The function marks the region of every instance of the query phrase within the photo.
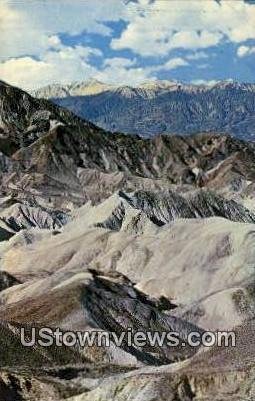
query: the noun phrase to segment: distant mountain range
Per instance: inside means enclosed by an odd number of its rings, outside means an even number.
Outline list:
[[[147,137],[159,134],[188,134],[200,132],[219,132],[231,134],[241,139],[250,140],[255,140],[255,84],[224,81],[218,83],[213,86],[184,84],[173,81],[150,81],[135,87],[110,85],[94,80],[78,82],[63,86],[56,84],[45,87],[33,92],[34,97],[51,99],[57,104],[67,108],[79,116],[92,122],[102,128],[109,131],[136,134]]]

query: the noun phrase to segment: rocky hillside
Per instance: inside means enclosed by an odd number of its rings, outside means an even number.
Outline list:
[[[36,99],[23,92],[4,83],[0,84],[1,93],[0,104],[1,126],[0,149],[2,153],[2,190],[23,196],[25,192],[32,197],[41,197],[51,205],[60,206],[69,202],[81,205],[84,201],[90,199],[97,202],[119,189],[138,189],[167,188],[172,184],[180,184],[221,188],[227,185],[238,191],[255,179],[254,163],[255,159],[254,147],[253,143],[246,143],[228,136],[211,133],[191,136],[159,136],[152,139],[144,139],[138,136],[130,136],[118,133],[114,134],[104,131],[46,100]]]
[[[180,212],[159,226],[155,217],[167,213],[173,194],[143,195],[143,202],[138,194],[129,195],[122,193],[113,196],[97,206],[88,203],[73,212],[72,218],[55,236],[50,228],[42,235],[40,230],[27,228],[1,244],[1,264],[3,284],[0,295],[0,335],[7,337],[6,346],[1,348],[3,363],[0,367],[0,381],[3,393],[21,400],[34,401],[62,400],[149,401],[157,400],[164,401],[169,395],[181,401],[194,400],[222,399],[248,401],[254,394],[253,378],[254,374],[254,319],[255,309],[254,286],[254,223],[236,222],[231,221],[231,216],[214,217],[212,206],[212,197],[205,194],[203,210],[212,213],[210,218],[201,216],[186,216],[186,209],[181,203],[173,206]],[[38,327],[60,327],[63,331],[76,330],[105,330],[119,334],[128,327],[138,330],[177,331],[185,344],[188,332],[194,331],[235,329],[239,338],[236,348],[215,347],[210,349],[184,347],[170,348],[166,346],[141,348],[122,346],[73,348],[63,349],[22,348],[19,343],[19,329],[24,325],[28,331],[32,321]],[[120,204],[125,212],[120,226],[107,226],[104,222],[115,216]],[[214,211],[219,207],[227,213],[231,205],[226,201],[215,198]],[[235,204],[244,218],[248,211]]]
[[[99,82],[93,82],[74,84],[66,87],[56,86],[43,88],[35,92],[35,96],[50,98],[56,103],[67,108],[81,117],[86,119],[107,130],[141,135],[146,137],[150,137],[159,134],[190,134],[200,132],[209,132],[213,131],[231,134],[240,139],[255,140],[255,84],[243,84],[228,82],[221,82],[211,87],[190,85],[167,81],[150,82],[136,87],[120,87],[108,86]]]
[[[160,136],[149,138],[107,132],[44,99],[36,99],[23,91],[0,82],[0,328],[0,399],[23,401],[209,401],[252,401],[255,395],[254,380],[255,262],[254,242],[255,204],[255,145],[230,136],[214,133],[202,133],[190,136]],[[109,345],[86,344],[67,347],[23,347],[20,340],[22,326],[29,338],[32,325],[37,332],[45,326],[53,330],[59,328],[65,333],[79,330],[82,334],[108,332],[111,341]],[[235,330],[238,342],[236,347],[192,347],[188,345],[188,334],[196,330],[201,335],[207,330]],[[178,347],[162,344],[129,345],[125,340],[120,346],[114,343],[114,335],[128,332],[177,332]],[[149,84],[144,90],[155,90]]]

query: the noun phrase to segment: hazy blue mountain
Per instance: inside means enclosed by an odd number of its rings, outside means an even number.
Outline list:
[[[148,82],[138,87],[124,86],[120,87],[110,86],[93,80],[88,82],[70,84],[66,86],[49,86],[33,93],[37,96],[50,98],[56,103],[69,109],[79,116],[92,122],[106,130],[150,136],[158,134],[188,134],[200,132],[209,132],[214,131],[228,133],[242,139],[255,140],[255,84],[249,84],[224,81],[212,86],[181,84],[170,81],[162,81]]]

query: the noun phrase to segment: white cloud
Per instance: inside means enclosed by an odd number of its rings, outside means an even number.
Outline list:
[[[21,10],[17,10],[10,6],[8,1],[3,0],[0,4],[0,39],[1,59],[7,59],[10,57],[17,57],[21,55],[38,54],[43,50],[48,47],[48,38],[46,33],[38,29],[32,18],[29,19],[29,16]]]
[[[103,69],[95,74],[95,78],[105,82],[114,83],[124,85],[136,85],[147,80],[157,80],[155,73],[161,70],[171,70],[179,67],[188,65],[187,61],[179,57],[173,58],[168,61],[162,65],[157,65],[145,67],[138,67],[136,59],[131,60],[126,58],[115,58],[110,58],[105,60],[103,67]]]
[[[125,20],[128,25],[119,38],[112,39],[112,47],[116,49],[129,48],[142,55],[165,55],[173,48],[200,49],[219,44],[225,34],[231,40],[239,42],[255,36],[255,6],[246,3],[242,0],[217,2],[213,1],[190,0],[181,2],[176,0],[166,1],[157,0],[153,2],[139,0],[138,4],[119,0],[107,0],[107,7],[102,7],[102,0],[67,0],[60,2],[53,0],[18,2],[11,0],[1,0],[0,9],[0,45],[2,56],[6,58],[30,55],[41,55],[50,45],[49,38],[57,38],[59,33],[79,34],[83,32],[99,33],[103,35],[111,35],[111,28],[105,24],[109,21]]]
[[[208,58],[208,54],[207,54],[203,51],[199,51],[186,55],[186,59],[191,60],[198,60]]]
[[[20,86],[26,89],[37,85],[44,81],[45,76],[47,76],[51,69],[51,66],[46,63],[42,61],[37,61],[29,57],[24,57],[17,59],[11,59],[4,62],[0,64],[0,73],[1,79],[13,85]]]
[[[223,37],[222,33],[218,32],[210,32],[204,29],[201,33],[194,31],[184,31],[178,32],[172,35],[170,44],[172,48],[178,48],[193,49],[206,48],[212,46],[217,45]]]
[[[0,63],[0,78],[12,84],[27,89],[33,89],[55,82],[68,83],[74,80],[83,80],[93,76],[98,72],[95,68],[89,64],[89,58],[91,54],[100,54],[98,50],[87,47],[77,46],[75,47],[63,47],[56,51],[52,51],[46,52],[44,56],[41,60],[37,60],[31,57],[12,58],[4,62]]]
[[[114,58],[106,60],[101,70],[90,65],[90,55],[102,56],[101,50],[86,46],[77,46],[73,47],[65,45],[61,42],[60,33],[67,33],[71,35],[79,34],[88,32],[101,34],[105,36],[111,35],[111,28],[105,24],[109,21],[129,20],[133,15],[133,4],[126,7],[124,2],[115,0],[107,0],[107,4],[103,5],[101,0],[67,0],[60,2],[53,0],[18,2],[11,0],[0,0],[0,47],[1,51],[0,78],[25,89],[31,89],[54,82],[66,83],[75,80],[83,80],[92,77],[100,77],[108,81],[136,82],[148,77],[149,70],[132,66],[132,62],[128,59]]]
[[[0,5],[0,41],[1,57],[7,59],[11,57],[27,56],[28,55],[38,56],[50,46],[49,37],[53,39],[60,33],[67,33],[72,35],[84,32],[97,33],[110,36],[112,31],[105,23],[109,21],[128,20],[129,17],[130,7],[127,9],[122,1],[111,0],[107,0],[107,5],[103,6],[102,0],[66,0],[62,1],[52,0],[36,1],[38,0],[24,1],[1,0]]]
[[[254,54],[255,54],[255,46],[247,46],[244,45],[240,46],[237,50],[237,56],[241,58],[241,57],[248,56]]]
[[[91,54],[100,54],[97,49],[90,48],[79,46],[74,47],[76,48],[64,47],[56,51],[51,51],[47,52],[42,60],[36,60],[30,57],[13,58],[0,63],[0,75],[1,79],[11,84],[27,90],[35,89],[49,84],[56,83],[66,84],[75,81],[87,80],[92,77],[107,83],[113,83],[131,85],[136,85],[148,79],[157,79],[153,75],[153,69],[148,67],[142,68],[136,66],[136,61],[123,58],[116,58],[106,59],[101,69],[98,69],[89,64],[89,58]]]
[[[48,41],[49,46],[54,48],[58,48],[62,46],[60,38],[56,35],[51,35],[53,36],[49,36]]]
[[[192,80],[191,83],[195,85],[202,85],[209,86],[213,86],[220,82],[221,81],[215,80],[211,80],[195,79],[197,80]]]
[[[115,58],[107,59],[105,60],[103,69],[95,74],[95,78],[102,81],[109,83],[124,85],[136,85],[148,79],[152,80],[157,78],[152,74],[157,70],[150,67],[140,67],[136,66],[136,60],[132,60],[125,58],[119,58]]]
[[[162,55],[168,54],[170,50],[177,48],[190,49],[201,49],[217,45],[226,38],[231,41],[238,42],[244,41],[251,38],[255,38],[255,5],[250,4],[242,0],[237,0],[233,1],[223,0],[221,2],[211,1],[192,0],[188,1],[179,1],[175,0],[167,1],[156,0],[148,4],[144,5],[140,2],[137,6],[137,12],[133,13],[133,17],[127,27],[118,38],[112,40],[112,48],[116,50],[127,48],[143,56]]]
[[[134,58],[133,60],[121,57],[117,57],[113,58],[109,58],[105,59],[104,64],[105,67],[115,68],[124,67],[129,67],[133,66],[136,62],[136,61]]]
[[[178,57],[174,57],[176,58],[173,58],[168,61],[163,65],[159,67],[157,67],[157,70],[167,70],[176,69],[176,68],[189,65],[189,64],[185,59]]]
[[[224,0],[220,2],[195,0],[178,1],[144,0],[133,1],[107,0],[107,7],[102,5],[102,0],[65,0],[60,2],[55,0],[31,1],[0,0],[0,47],[1,51],[0,78],[27,89],[44,85],[53,82],[66,82],[94,77],[109,82],[136,84],[147,79],[155,78],[155,73],[163,69],[170,70],[187,65],[195,60],[205,59],[208,55],[202,50],[228,40],[238,43],[255,37],[255,6],[242,0],[229,1]],[[124,20],[127,24],[119,38],[111,39],[111,47],[116,50],[127,48],[142,56],[168,56],[169,60],[165,64],[152,67],[140,67],[136,59],[117,57],[107,58],[100,69],[90,65],[90,55],[103,56],[99,49],[88,46],[66,46],[61,41],[61,33],[66,33],[70,35],[81,34],[86,38],[86,32],[97,33],[111,37],[112,31],[107,22]],[[254,47],[244,46],[241,42],[236,55],[243,57],[253,53]],[[185,58],[181,57],[182,52],[171,58],[169,54],[174,49],[187,50]]]

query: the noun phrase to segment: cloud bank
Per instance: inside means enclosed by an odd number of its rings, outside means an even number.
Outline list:
[[[106,81],[127,84],[136,84],[147,79],[166,77],[168,71],[175,79],[179,76],[189,81],[211,81],[220,79],[224,76],[230,78],[230,72],[224,60],[224,52],[230,65],[249,79],[254,78],[254,73],[245,61],[255,57],[255,5],[244,0],[223,1],[207,0],[184,0],[180,1],[144,0],[135,1],[107,0],[107,8],[101,0],[64,0],[60,1],[50,0],[39,1],[35,0],[26,1],[2,0],[0,4],[0,78],[26,89],[31,89],[54,82],[66,83],[75,80],[84,80],[92,77]]]

